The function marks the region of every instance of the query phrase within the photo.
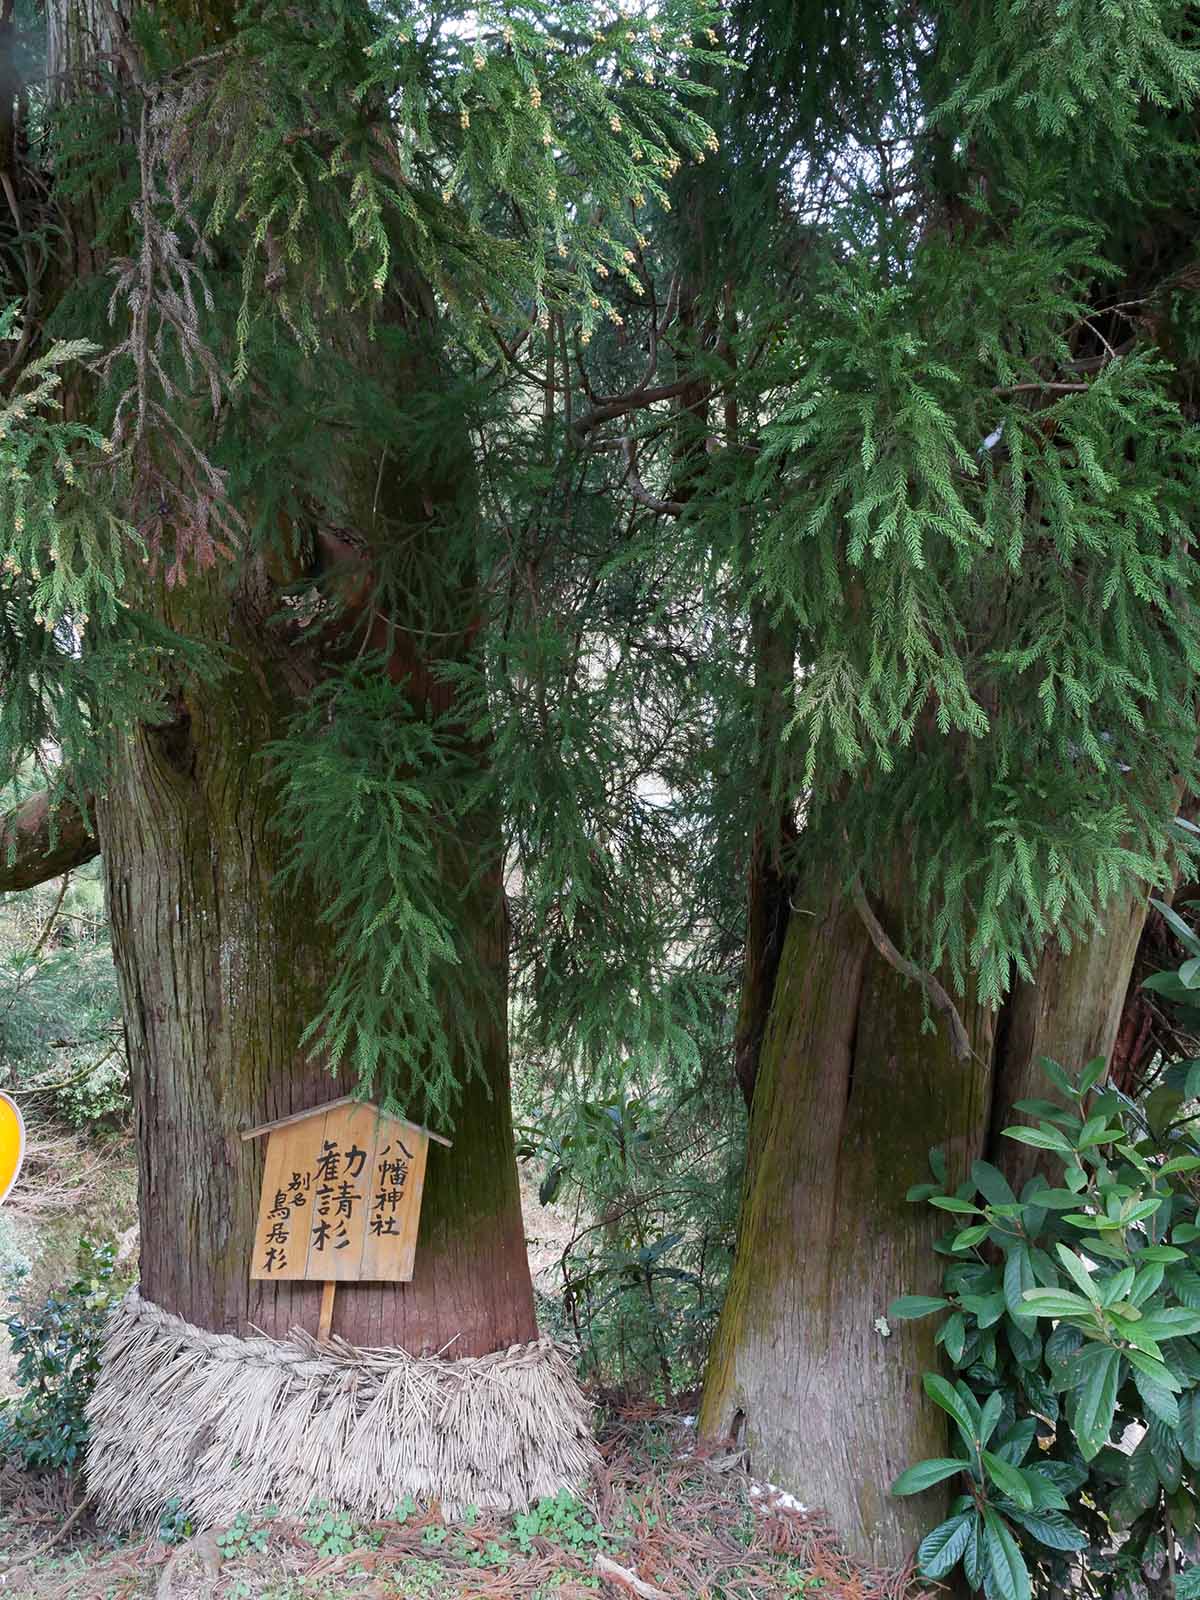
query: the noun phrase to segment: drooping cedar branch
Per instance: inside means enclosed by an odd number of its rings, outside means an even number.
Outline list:
[[[51,807],[48,793],[40,791],[0,819],[0,891],[18,891],[28,889],[87,863],[98,855],[100,847],[83,810],[72,800],[66,798],[55,808]]]
[[[956,1058],[961,1062],[971,1055],[970,1039],[962,1019],[950,995],[935,977],[904,957],[886,933],[870,905],[860,883],[856,880],[853,889],[854,905],[873,943],[885,961],[903,976],[919,983],[926,993],[932,1005],[946,1017]]]

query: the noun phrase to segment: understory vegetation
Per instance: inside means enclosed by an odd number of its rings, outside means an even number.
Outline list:
[[[467,1510],[457,1522],[446,1522],[435,1509],[402,1504],[388,1520],[367,1525],[320,1504],[298,1521],[279,1518],[268,1508],[249,1508],[229,1526],[199,1535],[169,1510],[151,1539],[125,1542],[99,1536],[22,1561],[19,1550],[35,1545],[35,1533],[53,1534],[64,1518],[50,1495],[39,1498],[0,1465],[0,1561],[0,1583],[26,1600],[127,1600],[154,1595],[182,1600],[204,1593],[225,1600],[546,1600],[590,1600],[593,1595],[634,1592],[676,1600],[887,1600],[887,1580],[848,1563],[822,1524],[757,1491],[719,1458],[694,1451],[694,1420],[646,1406],[608,1410],[596,1420],[602,1463],[593,1492],[584,1500],[564,1492],[507,1518]]]
[[[1015,1103],[1026,1120],[1003,1130],[1006,1137],[1038,1152],[1043,1168],[1015,1192],[997,1165],[976,1160],[967,1181],[948,1191],[944,1153],[931,1152],[932,1181],[910,1189],[907,1199],[935,1207],[953,1225],[935,1247],[945,1260],[941,1295],[900,1297],[887,1311],[896,1320],[942,1315],[936,1338],[954,1377],[925,1373],[925,1389],[951,1420],[954,1455],[913,1464],[893,1484],[893,1493],[908,1496],[949,1480],[954,1494],[950,1516],[930,1531],[917,1552],[918,1570],[929,1579],[946,1579],[959,1565],[970,1587],[1007,1600],[1029,1600],[1036,1576],[1038,1592],[1067,1589],[1082,1576],[1098,1592],[1166,1594],[1184,1600],[1200,1595],[1200,1124],[1200,1012],[1200,938],[1173,907],[1158,905],[1186,955],[1177,970],[1153,974],[1146,985],[1165,1002],[1187,1054],[1158,1053],[1138,1082],[1123,1087],[1110,1081],[1103,1057],[1074,1074],[1050,1059],[1044,1063],[1047,1096]]]

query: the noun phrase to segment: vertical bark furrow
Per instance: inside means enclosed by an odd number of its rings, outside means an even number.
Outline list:
[[[1120,1026],[1131,972],[1148,909],[1148,892],[1143,888],[1115,900],[1102,912],[1102,924],[1085,943],[1077,941],[1068,953],[1054,943],[1044,949],[1032,982],[1018,981],[1005,1001],[997,1053],[996,1080],[989,1141],[991,1159],[1000,1166],[1018,1194],[1025,1180],[1048,1166],[1044,1153],[1003,1136],[1004,1127],[1033,1121],[1012,1108],[1023,1099],[1060,1100],[1041,1064],[1047,1056],[1059,1062],[1072,1077],[1093,1058],[1111,1059]]]
[[[276,877],[283,843],[272,830],[272,791],[261,764],[263,748],[281,735],[295,703],[270,655],[265,627],[230,630],[220,581],[195,576],[171,604],[186,607],[192,636],[219,625],[234,664],[224,680],[191,689],[187,759],[149,730],[127,738],[100,810],[114,942],[127,1020],[141,1168],[142,1286],[145,1296],[204,1328],[242,1333],[254,1327],[280,1337],[296,1325],[316,1329],[320,1286],[250,1282],[249,1261],[264,1154],[263,1141],[241,1142],[240,1129],[321,1104],[347,1088],[299,1050],[299,1039],[333,970],[333,931],[320,921],[320,906],[295,889],[282,893]],[[505,957],[502,901],[497,893],[478,912],[479,952],[497,979],[480,1012],[486,1078],[466,1085],[451,1150],[430,1156],[414,1281],[409,1285],[346,1285],[338,1293],[334,1330],[354,1343],[476,1355],[533,1337],[536,1331],[511,1136],[503,973]]]
[[[851,1549],[882,1564],[902,1559],[936,1514],[938,1496],[892,1501],[888,1485],[912,1460],[946,1453],[944,1418],[920,1393],[920,1373],[937,1364],[931,1323],[907,1323],[885,1332],[885,1308],[899,1294],[933,1292],[938,1283],[937,1219],[904,1201],[905,1191],[928,1176],[928,1149],[941,1144],[954,1183],[982,1151],[990,1103],[993,1018],[976,1006],[963,1008],[974,1056],[958,1063],[943,1025],[927,1033],[925,997],[879,957],[850,901],[834,896],[819,917],[792,917],[760,1061],[735,1267],[709,1365],[700,1422],[706,1436],[724,1436],[739,1415],[754,1475],[786,1485],[806,1503],[823,1508]]]

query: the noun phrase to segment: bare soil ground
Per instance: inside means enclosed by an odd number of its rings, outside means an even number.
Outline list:
[[[437,1513],[400,1507],[396,1518],[364,1527],[318,1508],[302,1523],[273,1518],[248,1510],[232,1528],[122,1543],[87,1524],[86,1515],[64,1533],[70,1491],[61,1483],[38,1483],[0,1468],[0,1596],[34,1600],[445,1600],[800,1600],[900,1600],[907,1587],[905,1576],[874,1573],[845,1560],[817,1517],[782,1507],[769,1496],[750,1494],[751,1483],[734,1463],[695,1450],[690,1430],[678,1416],[643,1408],[610,1412],[599,1430],[603,1463],[586,1497],[543,1502],[524,1516],[444,1522]]]

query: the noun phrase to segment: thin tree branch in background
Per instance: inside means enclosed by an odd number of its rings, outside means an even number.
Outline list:
[[[26,890],[57,877],[94,859],[101,851],[98,841],[90,829],[85,812],[71,799],[65,798],[52,810],[48,792],[40,791],[0,819],[0,892]]]
[[[632,436],[622,436],[621,446],[626,464],[625,480],[635,501],[649,509],[666,515],[679,516],[685,511],[684,502],[662,500],[652,494],[646,487],[637,472],[636,449]]]
[[[574,423],[574,430],[577,436],[584,437],[588,432],[605,422],[625,415],[634,410],[643,409],[667,399],[676,398],[688,392],[695,382],[693,377],[649,388],[639,389],[620,396],[603,397],[593,409],[580,416]]]
[[[29,955],[29,960],[31,964],[37,961],[56,923],[70,883],[70,869],[63,876],[55,902],[45,922]]]

